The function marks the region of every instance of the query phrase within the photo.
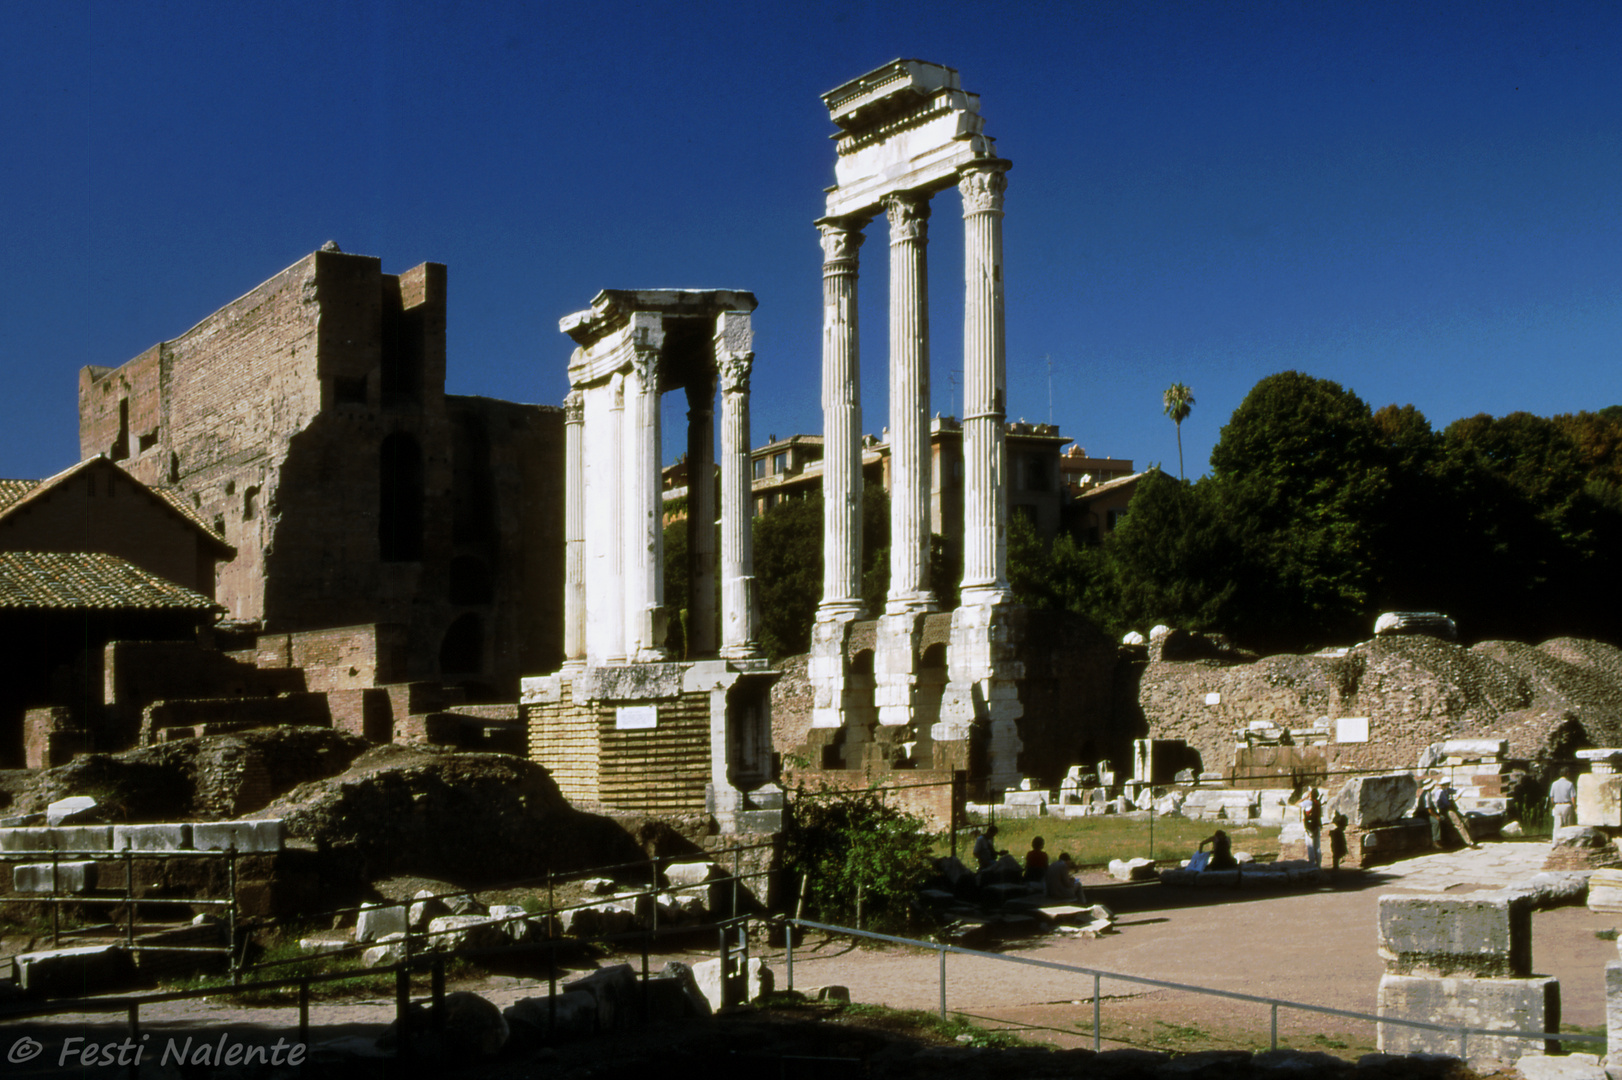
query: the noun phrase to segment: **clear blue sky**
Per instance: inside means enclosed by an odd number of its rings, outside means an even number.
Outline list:
[[[449,264],[449,390],[558,405],[569,347],[556,322],[605,287],[745,288],[757,293],[754,436],[819,431],[820,250],[814,228],[834,159],[820,93],[900,55],[956,66],[1012,167],[1005,208],[1010,413],[1035,421],[1052,418],[1092,453],[1176,466],[1176,441],[1159,396],[1175,380],[1190,385],[1198,401],[1183,431],[1189,474],[1201,473],[1223,422],[1259,377],[1292,368],[1340,381],[1373,405],[1414,403],[1437,426],[1480,412],[1568,413],[1622,402],[1622,12],[1618,3],[838,3],[816,4],[89,3],[0,1],[0,187],[4,288],[0,290],[0,477],[44,477],[77,461],[75,382],[81,365],[118,365],[186,328],[330,239],[397,272],[426,260]],[[935,410],[961,412],[961,229],[955,193],[936,198],[930,259]],[[865,429],[885,426],[885,235],[870,225],[862,288]]]

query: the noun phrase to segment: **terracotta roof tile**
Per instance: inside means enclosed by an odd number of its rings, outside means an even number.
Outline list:
[[[115,556],[94,553],[0,552],[0,610],[161,610],[202,612],[220,609],[206,597],[160,577]]]
[[[0,479],[0,509],[3,509],[27,495],[40,482],[36,480],[6,479]]]

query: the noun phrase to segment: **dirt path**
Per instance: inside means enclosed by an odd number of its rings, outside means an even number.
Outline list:
[[[1299,894],[1171,888],[1148,884],[1089,883],[1089,898],[1115,910],[1120,933],[1096,939],[1051,936],[1005,946],[1004,954],[1373,1014],[1382,965],[1375,948],[1378,896],[1400,890],[1467,892],[1521,882],[1542,866],[1546,843],[1492,844],[1479,850],[1428,856],[1367,873],[1346,872],[1333,884]],[[988,1025],[1032,1026],[1031,1036],[1063,1046],[1091,1045],[1092,977],[954,954],[947,959],[947,1008],[985,1019]],[[1153,989],[1106,978],[1101,982],[1104,1045],[1180,1046],[1189,1041],[1212,1046],[1266,1046],[1270,1016],[1266,1005]],[[856,1001],[933,1011],[939,1004],[939,956],[931,950],[857,948],[848,942],[811,939],[795,949],[795,987],[846,985]],[[1570,905],[1534,916],[1534,969],[1560,978],[1565,1022],[1591,1028],[1605,1024],[1604,964],[1618,956],[1616,943],[1594,936],[1622,921]],[[143,1027],[161,1043],[168,1033],[225,1032],[266,1043],[295,1031],[297,1011],[289,1007],[237,1008],[220,1001],[155,1005],[142,1011]],[[1280,1043],[1311,1049],[1373,1049],[1372,1024],[1281,1009]],[[392,1000],[312,1006],[312,1039],[375,1035],[394,1017]],[[547,992],[545,981],[492,977],[463,985],[502,1005]],[[54,1020],[53,1034],[105,1025],[106,1018],[81,1015]],[[787,974],[783,949],[764,953],[782,988]],[[702,955],[673,953],[669,958],[697,961]],[[31,1075],[8,1068],[7,1077]]]

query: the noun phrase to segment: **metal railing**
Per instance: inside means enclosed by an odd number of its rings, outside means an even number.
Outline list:
[[[1093,1050],[1101,1049],[1101,983],[1105,979],[1265,1005],[1270,1007],[1270,1049],[1278,1049],[1278,1015],[1281,1008],[1380,1024],[1390,1024],[1458,1035],[1460,1059],[1466,1059],[1470,1035],[1543,1041],[1606,1043],[1606,1036],[1478,1028],[1370,1014],[1295,1001],[1107,971],[1051,961],[979,951],[937,942],[923,941],[794,918],[783,920],[787,931],[786,946],[787,988],[793,990],[793,935],[795,927],[936,951],[939,957],[939,1013],[943,1018],[948,1014],[946,957],[949,953],[1084,975],[1093,978]]]

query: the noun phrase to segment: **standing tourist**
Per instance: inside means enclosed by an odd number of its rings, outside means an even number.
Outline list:
[[[1321,795],[1315,787],[1309,785],[1299,804],[1303,824],[1307,837],[1307,859],[1315,866],[1321,866],[1321,848],[1322,810]]]
[[[1564,768],[1549,789],[1549,797],[1555,829],[1576,824],[1575,799],[1575,786],[1571,778],[1571,769]]]

